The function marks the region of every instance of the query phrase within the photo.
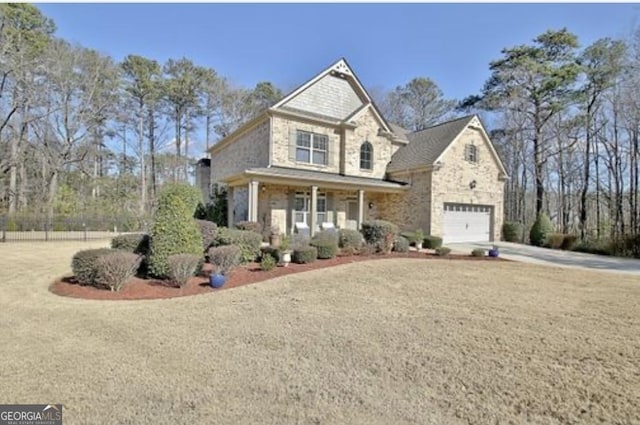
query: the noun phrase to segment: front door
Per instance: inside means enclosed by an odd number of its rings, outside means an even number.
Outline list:
[[[346,228],[356,230],[358,229],[358,201],[348,201],[347,205],[347,209]]]

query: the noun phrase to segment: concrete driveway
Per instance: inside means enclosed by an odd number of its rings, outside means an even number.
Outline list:
[[[453,251],[469,253],[475,248],[480,248],[489,249],[494,245],[499,246],[500,256],[507,259],[523,262],[537,264],[544,264],[562,267],[574,268],[640,275],[640,259],[634,259],[613,257],[566,251],[556,250],[506,242],[486,243],[480,243],[469,242],[465,243],[457,243],[447,244]]]

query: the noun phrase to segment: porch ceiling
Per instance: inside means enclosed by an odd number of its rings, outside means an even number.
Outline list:
[[[336,189],[360,189],[372,192],[401,192],[407,189],[408,185],[397,182],[361,177],[339,175],[339,174],[321,172],[280,167],[270,167],[268,168],[257,168],[247,169],[239,179],[235,180],[232,185],[242,184],[250,180],[256,180],[273,184],[294,185],[298,186],[303,185],[317,185],[318,187]]]

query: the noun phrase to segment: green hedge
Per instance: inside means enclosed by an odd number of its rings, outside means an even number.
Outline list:
[[[111,248],[122,250],[129,252],[146,256],[149,252],[150,240],[149,235],[141,233],[135,233],[131,234],[125,234],[114,237],[111,241]]]
[[[169,274],[169,265],[167,261],[168,257],[175,254],[192,254],[202,256],[203,244],[201,233],[192,217],[201,195],[197,188],[184,184],[170,184],[165,186],[159,195],[157,209],[155,215],[154,225],[151,234],[151,248],[149,258],[149,270],[152,275],[159,278],[166,278]]]
[[[260,250],[262,242],[262,235],[252,231],[224,228],[226,227],[220,227],[212,246],[237,245],[241,251],[241,260],[243,263],[255,261],[260,254]]]
[[[472,250],[471,255],[471,256],[476,257],[484,257],[486,254],[485,249],[480,248],[476,248]]]
[[[363,222],[362,225],[362,233],[366,243],[376,246],[377,252],[387,253],[391,252],[395,240],[399,232],[398,226],[390,222],[382,220],[373,220],[375,221]]]
[[[515,222],[504,222],[502,226],[502,240],[509,242],[519,243],[522,242],[522,234],[523,228],[522,224]]]
[[[436,249],[442,246],[442,242],[443,242],[442,238],[437,236],[433,236],[429,235],[431,236],[426,236],[423,241],[423,248],[430,249]]]
[[[439,247],[435,249],[435,251],[436,255],[441,256],[446,256],[450,254],[451,250],[450,248],[446,247]]]
[[[316,248],[312,246],[308,246],[304,247],[300,247],[294,250],[292,256],[292,262],[300,264],[303,264],[315,262],[318,257],[318,252]]]

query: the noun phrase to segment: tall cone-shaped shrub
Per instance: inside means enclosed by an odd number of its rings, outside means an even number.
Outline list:
[[[541,213],[537,218],[530,230],[530,244],[536,246],[544,246],[546,242],[548,236],[553,230],[553,225],[550,219],[545,213]]]
[[[175,254],[189,254],[202,255],[202,237],[198,227],[193,218],[194,211],[201,197],[197,189],[186,184],[167,184],[160,193],[157,207],[154,217],[154,223],[151,233],[151,240],[149,262],[149,271],[151,275],[160,278],[168,276],[169,270],[168,257]]]

